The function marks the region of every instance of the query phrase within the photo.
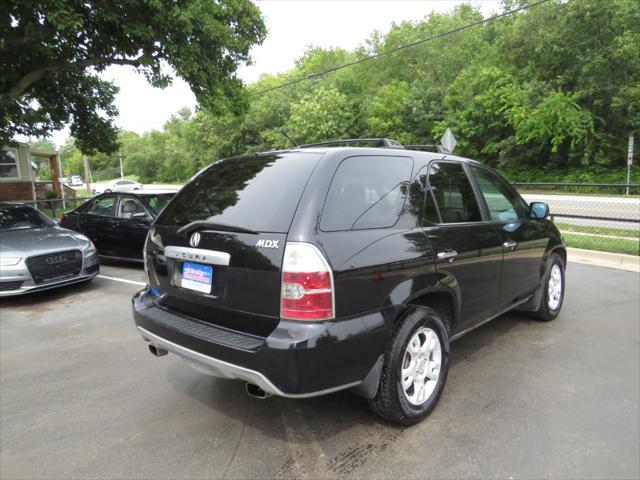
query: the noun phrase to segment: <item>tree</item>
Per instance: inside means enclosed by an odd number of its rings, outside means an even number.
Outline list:
[[[353,109],[346,95],[334,88],[329,89],[321,87],[312,93],[303,97],[291,107],[291,115],[287,128],[296,141],[306,143],[344,138],[349,137],[353,123]]]
[[[237,113],[245,106],[242,83],[236,76],[238,64],[249,61],[249,51],[252,45],[262,42],[265,36],[265,28],[259,9],[249,0],[187,0],[179,2],[164,0],[149,2],[130,0],[111,2],[62,0],[57,2],[44,2],[33,0],[7,0],[0,7],[0,143],[7,143],[14,135],[44,136],[68,123],[77,146],[86,154],[94,151],[113,152],[117,148],[116,131],[113,121],[117,111],[113,103],[118,88],[95,75],[110,65],[126,65],[137,69],[155,87],[165,87],[171,83],[171,76],[167,71],[167,65],[189,84],[201,105],[214,109],[228,108]]]
[[[377,137],[385,137],[392,138],[402,143],[410,143],[413,141],[410,134],[406,130],[406,117],[411,114],[408,110],[408,106],[410,95],[410,88],[406,82],[394,82],[380,88],[375,96],[371,101],[368,107],[368,117],[367,122],[372,136]]]

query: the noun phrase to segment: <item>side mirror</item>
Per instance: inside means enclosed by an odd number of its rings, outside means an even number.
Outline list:
[[[549,207],[547,203],[541,202],[532,202],[530,205],[530,217],[536,219],[543,219],[549,216]]]
[[[132,215],[131,218],[135,220],[146,221],[151,220],[150,216],[145,212],[137,212]]]

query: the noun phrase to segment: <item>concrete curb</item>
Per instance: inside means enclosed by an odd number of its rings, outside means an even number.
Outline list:
[[[605,252],[573,248],[567,248],[568,261],[604,267],[617,269],[634,272],[640,272],[640,257],[631,255]]]

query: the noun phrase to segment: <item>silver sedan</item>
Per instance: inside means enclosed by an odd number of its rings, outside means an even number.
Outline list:
[[[60,227],[49,218],[32,207],[17,203],[0,203],[0,296],[9,296],[22,294],[38,290],[44,290],[78,282],[89,281],[99,273],[99,261],[95,246],[86,236]]]

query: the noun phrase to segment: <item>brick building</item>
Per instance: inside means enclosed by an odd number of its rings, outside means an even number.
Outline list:
[[[0,201],[9,201],[13,200],[32,201],[46,198],[49,191],[55,191],[58,198],[65,198],[65,192],[69,195],[70,189],[64,192],[64,188],[59,178],[60,166],[58,152],[35,152],[31,150],[29,145],[24,143],[16,143],[3,147],[0,151]],[[51,170],[52,181],[37,181],[37,164],[33,161],[33,157],[48,158]]]

